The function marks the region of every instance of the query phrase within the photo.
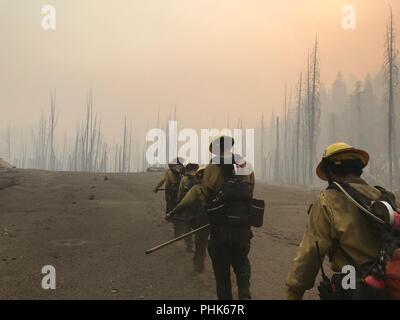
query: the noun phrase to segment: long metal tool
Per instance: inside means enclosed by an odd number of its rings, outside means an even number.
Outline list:
[[[148,254],[152,253],[160,249],[178,241],[187,237],[202,230],[206,229],[210,227],[210,224],[206,224],[208,225],[205,225],[196,229],[182,235],[176,238],[170,240],[166,242],[152,248],[146,251],[145,253]]]
[[[384,225],[386,223],[368,210],[365,208],[359,203],[349,194],[347,192],[340,184],[334,181],[333,183],[338,187],[345,196],[361,210],[371,218],[376,221],[376,222]]]

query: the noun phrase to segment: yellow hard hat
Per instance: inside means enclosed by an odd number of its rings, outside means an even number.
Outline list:
[[[339,164],[344,160],[349,160],[358,159],[362,161],[364,167],[368,165],[369,159],[369,155],[366,151],[353,147],[346,143],[342,142],[338,142],[330,145],[325,150],[323,154],[322,159],[318,165],[316,171],[317,176],[321,179],[326,181],[328,180],[328,176],[326,172],[326,168],[324,160],[328,159],[338,164]]]

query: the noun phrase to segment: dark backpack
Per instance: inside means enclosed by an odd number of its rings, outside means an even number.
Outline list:
[[[241,176],[236,176],[233,165],[224,164],[220,165],[224,179],[224,182],[221,187],[220,190],[209,198],[206,208],[209,221],[212,226],[233,227],[249,227],[251,226],[258,227],[262,226],[265,204],[263,200],[257,200],[252,198],[251,190],[249,184],[244,181]]]

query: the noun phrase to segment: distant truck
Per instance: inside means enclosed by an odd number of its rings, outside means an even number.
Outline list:
[[[146,171],[147,172],[151,173],[158,172],[156,173],[163,172],[166,170],[166,166],[160,165],[156,165],[154,166],[148,167]]]
[[[13,166],[6,161],[2,158],[0,158],[0,168],[15,168],[17,167]]]

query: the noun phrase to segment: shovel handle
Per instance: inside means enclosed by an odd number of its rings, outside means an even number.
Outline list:
[[[152,253],[171,244],[176,242],[189,236],[202,230],[206,229],[210,227],[210,224],[207,224],[203,226],[184,234],[176,238],[170,240],[166,242],[152,248],[146,251],[145,253],[148,254]]]

